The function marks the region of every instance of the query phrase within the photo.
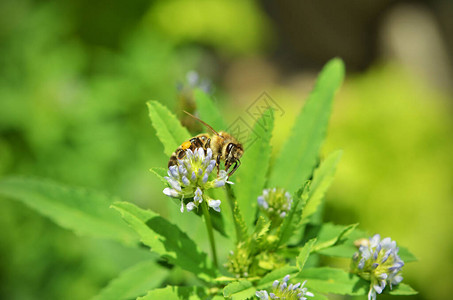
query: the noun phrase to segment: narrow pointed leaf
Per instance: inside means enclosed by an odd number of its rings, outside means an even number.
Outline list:
[[[212,265],[208,259],[207,255],[199,249],[195,243],[183,232],[176,226],[152,211],[148,210],[144,210],[131,203],[125,202],[116,202],[112,207],[122,214],[123,219],[139,234],[142,243],[150,247],[153,252],[160,254],[162,258],[166,259],[171,263],[193,273],[203,279],[207,280],[211,277],[215,277],[214,271],[211,268]]]
[[[315,238],[310,240],[304,245],[299,254],[297,257],[296,263],[299,270],[302,270],[309,256],[309,255],[312,251],[312,249],[317,239]]]
[[[168,184],[167,180],[165,180],[164,176],[167,176],[167,169],[163,168],[155,167],[151,168],[150,167],[150,171],[162,182],[167,186]]]
[[[241,167],[237,170],[237,184],[235,188],[239,207],[248,228],[254,223],[257,209],[257,197],[262,194],[268,169],[271,151],[270,141],[272,134],[274,119],[272,110],[268,108],[256,122],[253,130],[257,133],[258,139],[252,145],[244,150]]]
[[[354,241],[358,240],[362,238],[367,238],[371,235],[357,228],[351,232],[345,242],[334,246],[329,248],[318,250],[317,253],[328,256],[348,258],[352,258],[353,254],[358,251],[358,248],[354,245]],[[332,238],[340,233],[344,228],[344,226],[327,223],[323,225],[319,233],[319,237],[322,241],[326,241]],[[417,261],[417,258],[406,248],[399,245],[398,244],[399,250],[398,254],[402,260],[406,263]]]
[[[302,212],[307,201],[309,185],[310,183],[307,181],[302,189],[299,190],[299,192],[294,194],[293,199],[292,207],[288,214],[285,217],[283,221],[278,230],[278,237],[279,241],[278,245],[282,245],[289,241],[292,238],[294,238],[294,232],[299,230],[301,221]],[[298,195],[301,194],[301,196]]]
[[[190,135],[186,128],[182,126],[180,122],[175,115],[168,110],[165,106],[156,101],[150,101],[147,103],[149,111],[149,114],[152,124],[156,131],[156,135],[164,146],[164,153],[169,157],[181,144],[183,142],[189,139]]]
[[[18,177],[10,177],[0,180],[0,196],[20,201],[37,212],[47,217],[61,227],[74,231],[77,235],[98,238],[112,239],[123,243],[127,245],[138,245],[138,240],[137,236],[121,219],[116,213],[109,208],[113,201],[118,200],[100,193],[79,188],[70,187],[46,180]]]
[[[369,282],[368,282],[354,274],[348,273],[340,269],[336,269],[327,267],[323,267],[319,268],[313,268],[305,269],[300,273],[296,277],[302,280],[307,280],[306,287],[310,290],[312,289],[324,293],[331,293],[343,295],[366,295],[369,290]]]
[[[169,273],[168,269],[166,269],[160,266],[153,260],[141,262],[125,270],[116,278],[111,281],[93,300],[105,300],[116,299],[121,300],[132,299],[146,294],[150,290],[159,287]]]
[[[343,62],[339,59],[333,59],[326,64],[319,76],[315,86],[296,121],[291,134],[275,161],[274,168],[270,177],[270,186],[284,187],[291,192],[295,192],[310,176],[318,160],[320,149],[326,134],[333,98],[335,93],[341,85],[344,75],[344,67]]]
[[[415,295],[419,293],[407,284],[403,283],[401,283],[397,285],[392,287],[392,290],[389,290],[387,287],[384,291],[384,293],[387,293],[391,295]]]
[[[314,268],[306,269],[296,276],[302,280],[307,280],[306,288],[311,289],[324,293],[330,293],[342,295],[350,295],[352,296],[367,295],[371,284],[367,281],[354,274],[349,273],[340,269],[336,269],[327,267],[321,267],[319,268]],[[406,284],[402,283],[394,287],[391,291],[387,286],[383,293],[388,293],[394,295],[413,295],[418,293]]]
[[[256,289],[252,284],[252,283],[246,280],[239,280],[241,281],[236,281],[229,284],[223,289],[223,295],[228,298],[230,298],[234,300],[240,300],[247,299],[250,297],[254,296]]]
[[[190,287],[170,286],[166,286],[168,287],[153,290],[149,291],[145,296],[137,298],[137,300],[154,300],[158,299],[173,300],[189,300],[208,299],[208,294],[207,290],[203,287]]]
[[[317,210],[321,204],[324,197],[333,180],[336,168],[337,165],[342,155],[342,151],[335,151],[329,155],[314,172],[313,179],[310,186],[309,195],[307,202],[302,213],[302,223],[305,224],[309,222],[311,216],[316,213]]]
[[[246,239],[247,239],[248,235],[247,231],[247,227],[243,218],[240,210],[236,201],[234,209],[234,223],[235,221],[237,239],[238,241],[242,241]]]
[[[318,292],[312,289],[310,289],[309,292],[311,292],[315,295],[313,297],[309,297],[309,299],[307,296],[307,299],[314,300],[329,300],[329,298]]]
[[[355,229],[358,225],[358,223],[354,224],[352,224],[343,228],[338,234],[327,240],[323,241],[321,241],[314,246],[312,250],[314,252],[331,247],[332,247],[339,243],[344,241]]]
[[[406,248],[401,246],[399,246],[399,250],[398,254],[403,261],[407,263],[409,262],[413,262],[418,260],[416,256]]]
[[[276,280],[281,280],[287,275],[291,275],[296,274],[300,271],[297,267],[293,266],[288,266],[288,265],[281,268],[274,270],[267,274],[261,279],[259,281],[256,287],[260,289],[267,288],[272,285],[272,283]]]

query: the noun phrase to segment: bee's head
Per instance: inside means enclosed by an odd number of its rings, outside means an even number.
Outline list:
[[[226,147],[226,160],[230,160],[234,161],[239,160],[242,156],[244,151],[242,145],[238,143],[229,143]]]
[[[234,164],[235,164],[234,169],[230,174],[231,175],[237,168],[240,164],[240,159],[242,156],[244,151],[242,145],[238,143],[233,143],[231,142],[226,146],[225,151],[225,168],[228,172],[228,169]]]

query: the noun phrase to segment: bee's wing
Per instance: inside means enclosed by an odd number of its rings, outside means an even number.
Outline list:
[[[209,129],[215,134],[220,137],[220,134],[216,131],[208,124],[197,117],[193,115],[186,111],[184,111],[184,112],[198,121],[204,125]]]

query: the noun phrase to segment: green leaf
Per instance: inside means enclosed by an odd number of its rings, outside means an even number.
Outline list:
[[[321,238],[324,237],[320,234],[321,241],[314,246],[312,250],[314,252],[334,246],[339,243],[344,242],[344,241],[355,229],[358,225],[358,223],[354,224],[352,224],[343,228],[338,234],[327,240],[322,240]],[[323,230],[324,229],[329,226],[323,226]],[[331,232],[326,233],[331,235]]]
[[[207,94],[203,91],[197,88],[194,92],[195,100],[197,107],[197,109],[200,115],[200,119],[201,119],[208,124],[213,127],[216,131],[225,130],[226,128],[222,115],[214,103],[210,95]]]
[[[234,300],[239,300],[246,299],[255,295],[256,289],[252,284],[252,283],[246,280],[239,280],[241,281],[236,281],[228,284],[223,290],[223,295],[228,298],[230,298]]]
[[[161,183],[162,181],[167,187],[168,185],[168,181],[163,177],[166,176],[167,176],[167,171],[168,169],[156,167],[152,167],[154,168],[150,168],[150,170],[153,174],[157,176],[160,181],[161,179]]]
[[[325,137],[333,99],[335,93],[340,86],[344,76],[344,67],[343,62],[339,59],[333,59],[326,64],[319,76],[317,82],[306,103],[301,113],[297,118],[291,134],[275,161],[274,168],[271,174],[269,186],[284,187],[291,192],[295,192],[310,176],[318,160],[320,148]]]
[[[312,289],[310,290],[307,291],[314,293],[313,294],[315,295],[312,297],[307,298],[307,299],[314,300],[329,300],[329,298]]]
[[[398,254],[402,260],[406,263],[413,262],[418,260],[417,257],[406,248],[404,247],[398,246],[399,248]]]
[[[308,223],[310,218],[317,210],[320,205],[325,194],[332,182],[335,173],[336,167],[342,155],[342,151],[335,151],[328,156],[325,161],[321,163],[320,167],[314,171],[313,179],[310,186],[309,192],[309,196],[306,204],[302,213],[302,223],[304,224]]]
[[[336,257],[348,258],[352,258],[353,254],[359,250],[353,243],[354,239],[348,239],[345,243],[340,245],[334,246],[330,248],[318,250],[317,253],[327,256]],[[406,263],[414,262],[418,260],[408,249],[404,247],[398,246],[399,250],[398,254],[401,259]]]
[[[261,215],[258,219],[254,230],[253,237],[254,240],[259,240],[263,238],[264,236],[269,230],[271,223],[271,221],[266,221],[266,219],[262,216]]]
[[[93,300],[128,299],[135,298],[146,294],[146,292],[160,286],[169,272],[168,270],[161,267],[153,260],[149,260],[147,261],[143,261],[125,270],[116,278],[111,281]]]
[[[296,261],[298,269],[301,270],[302,270],[309,256],[309,255],[312,251],[312,249],[317,240],[318,239],[314,238],[305,243],[305,244],[299,254]]]
[[[74,231],[77,235],[98,238],[112,239],[123,243],[127,245],[138,245],[138,238],[136,234],[126,226],[119,216],[108,207],[115,201],[119,199],[112,198],[100,193],[79,188],[73,188],[58,184],[52,181],[18,177],[11,177],[0,180],[0,195],[9,198],[19,201],[43,215],[49,218],[61,227]]]
[[[153,127],[155,128],[157,136],[163,145],[165,155],[170,156],[182,143],[190,138],[190,135],[186,128],[182,126],[180,122],[175,115],[168,110],[165,106],[156,101],[150,101],[147,103],[149,111],[149,115],[151,119]]]
[[[272,284],[275,280],[277,280],[281,281],[285,276],[289,274],[290,275],[297,274],[300,270],[296,267],[287,265],[281,268],[274,270],[271,272],[267,274],[258,282],[257,287],[259,289],[266,288]]]
[[[357,228],[351,232],[348,238],[342,243],[329,248],[323,249],[318,250],[317,253],[328,256],[348,258],[352,258],[353,254],[358,251],[357,247],[354,245],[354,241],[362,238],[368,236],[365,232]],[[331,223],[327,223],[320,227],[318,232],[314,234],[318,235],[323,240],[321,241],[326,241],[333,238],[341,232],[345,227],[341,225],[336,225]]]
[[[170,286],[166,286],[168,287],[153,290],[148,292],[145,296],[137,298],[137,300],[154,300],[158,299],[173,300],[189,300],[208,299],[208,294],[206,289],[202,287],[190,287]]]
[[[418,292],[408,285],[403,283],[401,283],[397,285],[392,287],[392,290],[389,290],[387,287],[384,291],[384,293],[387,293],[391,295],[413,295],[418,294]]]
[[[238,242],[239,241],[243,241],[247,239],[248,238],[247,227],[243,218],[237,202],[235,202],[235,205],[233,214],[236,227],[236,233]]]
[[[260,250],[267,248],[266,235],[268,232],[271,225],[271,221],[267,220],[262,216],[261,215],[258,219],[254,229],[254,231],[249,240],[250,241],[248,247],[248,248],[251,252],[252,253],[258,253],[262,251]],[[263,261],[260,261],[259,265],[264,268],[265,268],[263,264],[267,263]],[[272,269],[274,268],[272,264],[271,264],[269,268],[266,269]]]
[[[308,197],[309,182],[307,181],[303,188],[297,193],[293,194],[293,202],[292,207],[284,219],[278,230],[278,238],[279,240],[278,245],[283,245],[293,237],[295,232],[298,228],[300,224],[301,220],[302,212]],[[298,195],[301,194],[301,197]]]
[[[315,290],[324,293],[330,293],[344,295],[351,295],[356,296],[363,295],[367,295],[371,284],[367,281],[354,274],[348,273],[340,269],[336,269],[327,267],[322,267],[320,268],[312,268],[304,270],[296,276],[302,280],[307,280],[306,286],[309,291]],[[388,293],[394,295],[412,295],[418,293],[407,285],[402,283],[396,286],[390,291],[387,286],[383,293]]]
[[[248,228],[251,228],[255,220],[257,207],[257,197],[262,194],[268,169],[271,151],[270,141],[272,134],[274,119],[272,110],[268,108],[256,122],[253,129],[259,138],[249,147],[245,149],[240,169],[237,172],[236,184],[235,188],[239,207]],[[262,124],[267,124],[264,128]]]
[[[369,290],[369,282],[353,274],[348,273],[340,269],[336,269],[327,267],[322,267],[320,268],[313,268],[305,269],[300,273],[296,277],[302,280],[307,280],[306,286],[310,292],[312,289],[324,293],[331,293],[343,295],[366,295]]]
[[[202,279],[207,280],[211,277],[215,277],[215,273],[211,268],[212,264],[208,259],[207,255],[199,249],[195,243],[183,232],[176,226],[152,211],[148,210],[144,210],[131,203],[125,202],[116,202],[112,207],[121,213],[123,218],[139,235],[142,242],[171,263],[195,274]]]
[[[319,250],[316,252],[323,255],[335,257],[350,258],[352,257],[354,253],[358,251],[358,248],[354,245],[354,241],[363,238],[367,238],[371,236],[364,231],[356,228],[349,236],[344,243],[328,248]],[[331,238],[337,234],[342,230],[343,226],[328,223],[324,224],[319,234],[323,241],[325,241]],[[398,245],[399,249],[398,254],[402,260],[406,263],[417,261],[417,258],[406,248]],[[330,227],[336,227],[334,228],[328,228]]]

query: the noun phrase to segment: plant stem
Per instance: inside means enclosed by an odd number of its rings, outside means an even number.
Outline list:
[[[232,190],[230,185],[227,184],[225,187],[226,188],[226,192],[228,200],[230,207],[233,215],[234,213],[235,203],[236,201],[235,196]]]
[[[218,263],[217,259],[215,242],[214,237],[211,220],[210,215],[208,209],[207,202],[203,200],[202,207],[203,213],[207,230],[211,248],[213,259],[214,265],[217,269]]]
[[[241,238],[242,234],[241,233],[241,228],[237,221],[236,217],[236,213],[235,206],[237,205],[235,196],[232,189],[230,185],[226,185],[226,192],[228,200],[228,202],[230,206],[233,219],[233,222],[235,226],[236,234],[236,238],[238,242]]]

